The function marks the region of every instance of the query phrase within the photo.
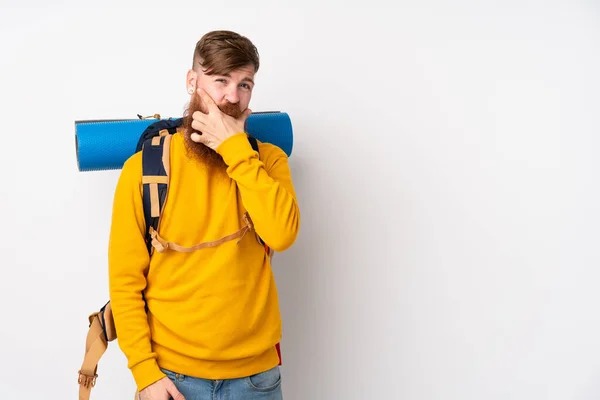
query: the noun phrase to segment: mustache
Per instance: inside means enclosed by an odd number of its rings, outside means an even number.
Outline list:
[[[184,126],[185,130],[188,135],[196,131],[191,125],[193,121],[192,116],[197,110],[203,113],[207,113],[207,110],[199,94],[195,90],[194,93],[191,97],[190,101],[184,120]],[[241,110],[238,103],[231,103],[226,101],[226,102],[221,104],[217,104],[217,107],[224,113],[234,118],[239,118],[243,114],[243,110]]]
[[[236,104],[227,102],[225,103],[217,106],[224,113],[232,117],[237,119],[241,116],[243,112],[240,108],[238,104]]]
[[[217,104],[217,107],[224,113],[234,118],[239,118],[243,114],[243,110],[241,110],[238,103],[231,103],[227,101],[221,104]],[[190,117],[194,112],[198,111],[202,112],[206,114],[208,111],[202,100],[200,95],[195,91],[191,98],[188,110]]]

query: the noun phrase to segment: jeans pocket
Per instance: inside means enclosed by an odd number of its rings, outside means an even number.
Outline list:
[[[277,389],[281,383],[281,377],[279,365],[269,370],[250,376],[246,378],[246,382],[250,388],[256,391],[266,392]]]

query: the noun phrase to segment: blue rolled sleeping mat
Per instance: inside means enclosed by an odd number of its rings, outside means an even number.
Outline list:
[[[147,118],[111,120],[87,120],[75,121],[75,136],[77,160],[79,171],[95,171],[121,169],[125,161],[134,154],[141,135],[148,126],[160,120],[160,116],[156,115],[152,118]],[[253,136],[259,141],[273,144],[281,148],[289,157],[292,153],[293,141],[293,131],[289,115],[284,112],[274,111],[253,113],[246,119],[246,132]]]

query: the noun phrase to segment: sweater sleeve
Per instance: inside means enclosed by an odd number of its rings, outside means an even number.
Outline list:
[[[284,251],[295,242],[300,227],[300,214],[287,157],[284,151],[273,145],[259,144],[261,153],[259,158],[259,154],[253,150],[245,133],[239,133],[229,138],[219,145],[216,151],[222,156],[227,166],[227,173],[237,183],[244,206],[252,218],[256,231],[269,247],[278,252]]]
[[[119,345],[126,357],[138,389],[141,390],[165,376],[159,368],[157,362],[157,355],[152,351],[150,330],[145,309],[145,303],[142,293],[146,286],[146,276],[149,264],[149,256],[145,243],[145,220],[143,212],[141,174],[141,154],[137,153],[124,164],[115,191],[108,252],[110,298]]]

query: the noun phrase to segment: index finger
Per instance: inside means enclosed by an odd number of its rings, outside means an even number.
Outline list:
[[[212,98],[204,89],[200,88],[198,88],[197,92],[199,95],[201,99],[206,105],[209,109],[212,108],[217,108],[216,104]]]

